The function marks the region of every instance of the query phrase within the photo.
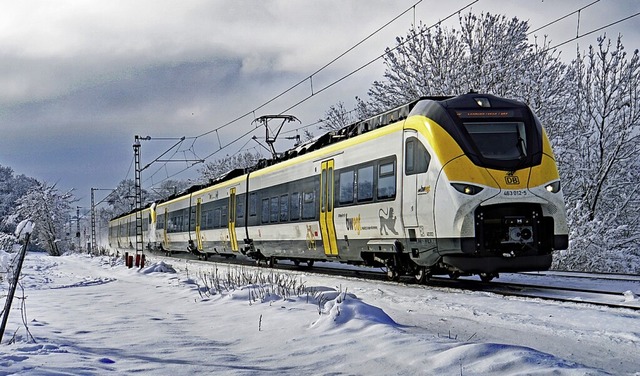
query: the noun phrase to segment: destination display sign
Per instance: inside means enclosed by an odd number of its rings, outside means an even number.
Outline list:
[[[513,110],[480,110],[475,109],[471,110],[457,110],[456,115],[460,118],[512,118],[516,116]]]

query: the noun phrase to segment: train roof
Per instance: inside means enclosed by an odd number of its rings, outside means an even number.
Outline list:
[[[255,165],[245,169],[237,169],[231,170],[215,179],[211,180],[205,184],[194,185],[183,191],[156,202],[157,204],[169,201],[181,196],[201,190],[249,173],[253,172],[322,148],[405,119],[410,115],[417,104],[421,103],[419,112],[424,113],[424,108],[434,106],[448,108],[471,108],[479,106],[478,98],[485,98],[495,107],[515,107],[526,106],[522,103],[514,100],[505,99],[488,94],[471,93],[454,96],[424,96],[410,102],[348,125],[338,130],[330,131],[294,147],[280,154],[276,159],[261,159]],[[112,220],[128,216],[136,212],[136,208],[111,219]],[[143,210],[149,208],[153,203],[143,206]]]

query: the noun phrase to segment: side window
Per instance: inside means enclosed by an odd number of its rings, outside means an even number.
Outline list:
[[[262,200],[261,223],[269,223],[269,213],[270,215],[269,208],[269,200],[270,199],[266,198]]]
[[[272,197],[270,200],[270,222],[275,223],[279,221],[279,197]]]
[[[190,209],[186,208],[184,210],[183,208],[183,213],[182,232],[184,232],[189,231],[190,219],[191,218],[190,213]]]
[[[156,229],[159,230],[164,229],[164,214],[158,214],[157,216],[157,220]]]
[[[303,202],[302,219],[315,219],[316,214],[315,191],[309,192],[303,192]]]
[[[227,217],[228,213],[228,209],[226,205],[221,208],[221,227],[227,227],[228,225],[228,221]]]
[[[363,168],[358,169],[357,184],[357,198],[358,202],[372,201],[373,197],[373,174],[374,176],[373,166],[361,167]]]
[[[209,216],[209,215],[208,211],[204,210],[201,210],[200,216],[201,214],[200,221],[200,229],[202,230],[207,229],[207,220]]]
[[[217,208],[214,210],[213,221],[213,226],[214,228],[218,228],[221,227],[221,208]]]
[[[347,171],[345,172],[341,172],[339,176],[339,204],[348,204],[353,203],[354,197],[354,171]]]
[[[236,213],[236,217],[239,218],[243,218],[244,216],[244,202],[241,200],[237,200]]]
[[[288,221],[289,217],[289,200],[288,195],[282,195],[280,198],[280,222],[284,222]]]
[[[257,194],[255,193],[251,193],[249,197],[249,209],[248,207],[249,216],[256,216],[257,214],[257,203],[258,205],[257,198]]]
[[[430,155],[422,143],[416,137],[412,137],[406,140],[405,157],[405,174],[408,175],[423,173],[427,172],[431,157]]]
[[[378,173],[377,199],[381,199],[394,198],[396,191],[396,185],[395,162],[390,162],[388,163],[379,164]]]
[[[298,220],[300,217],[300,196],[298,192],[296,192],[291,194],[290,199],[290,219],[293,220]]]

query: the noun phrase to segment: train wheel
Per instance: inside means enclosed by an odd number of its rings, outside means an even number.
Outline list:
[[[489,282],[494,278],[494,274],[492,273],[480,273],[479,275],[482,282]]]
[[[313,267],[314,263],[314,260],[307,260],[307,266],[309,267]]]
[[[387,276],[388,280],[393,281],[397,281],[399,278],[399,273],[395,270],[391,268],[387,268]]]
[[[456,280],[460,277],[460,273],[458,272],[449,272],[448,274],[450,278],[450,279],[455,280]]]
[[[429,280],[429,275],[427,271],[426,267],[418,267],[415,272],[414,276],[416,280],[417,283],[422,284]]]
[[[273,256],[268,259],[268,266],[269,268],[273,268],[277,262],[277,260]]]
[[[293,260],[294,265],[297,267],[299,267],[300,263],[300,260],[298,259],[294,259],[296,260]]]

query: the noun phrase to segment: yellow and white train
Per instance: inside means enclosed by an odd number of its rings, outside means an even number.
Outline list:
[[[143,247],[171,252],[191,252],[205,256],[216,254],[230,256],[239,254],[273,263],[281,259],[303,262],[329,261],[385,267],[390,278],[411,274],[421,282],[433,274],[463,275],[478,274],[484,280],[490,280],[502,272],[547,270],[551,264],[553,251],[568,248],[568,235],[565,208],[557,167],[549,141],[537,118],[525,104],[489,95],[472,93],[453,97],[423,98],[321,137],[289,151],[276,160],[265,161],[252,169],[234,171],[206,186],[198,186],[165,201],[143,208]],[[135,242],[135,211],[110,220],[110,247],[131,251]]]

